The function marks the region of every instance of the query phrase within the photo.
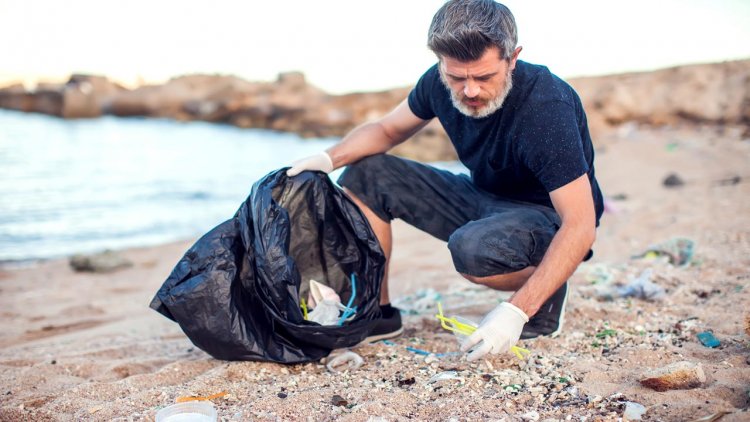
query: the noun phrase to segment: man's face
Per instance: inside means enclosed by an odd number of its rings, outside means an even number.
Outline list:
[[[441,57],[439,67],[441,79],[450,92],[453,105],[463,114],[469,117],[480,118],[488,116],[502,107],[504,101],[512,87],[512,74],[521,48],[516,49],[511,59],[505,60],[501,58],[498,47],[491,47],[486,50],[481,58],[475,61],[464,62],[448,57]]]

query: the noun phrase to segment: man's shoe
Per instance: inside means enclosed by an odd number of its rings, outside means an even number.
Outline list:
[[[532,339],[541,336],[546,336],[555,337],[559,334],[563,327],[565,308],[567,303],[568,291],[568,282],[565,282],[542,306],[538,312],[525,324],[520,339]]]
[[[361,344],[365,344],[381,340],[393,338],[401,335],[403,331],[403,327],[401,319],[400,310],[388,304],[389,305],[381,305],[381,309],[382,315],[368,337]]]

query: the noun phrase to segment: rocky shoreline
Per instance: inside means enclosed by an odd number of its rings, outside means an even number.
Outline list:
[[[67,118],[90,118],[104,115],[160,117],[186,121],[196,120],[228,124],[244,128],[258,128],[297,133],[303,137],[340,137],[361,123],[382,116],[406,97],[411,87],[405,87],[379,92],[330,95],[308,83],[300,72],[281,73],[275,82],[250,82],[234,76],[210,75],[190,75],[173,78],[163,85],[149,85],[129,90],[102,76],[74,75],[65,84],[42,84],[32,92],[17,84],[0,89],[0,108],[41,113]],[[649,72],[569,79],[583,100],[593,138],[601,138],[626,122],[652,126],[715,125],[739,127],[744,136],[750,136],[750,59],[739,61],[683,66]],[[394,153],[425,161],[455,159],[455,153],[438,122],[433,122]]]

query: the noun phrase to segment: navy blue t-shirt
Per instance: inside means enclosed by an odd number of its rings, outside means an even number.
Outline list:
[[[500,110],[484,118],[474,118],[463,115],[453,106],[449,91],[440,79],[437,64],[430,68],[420,79],[408,98],[409,107],[417,117],[427,120],[437,117],[455,146],[460,160],[471,172],[472,181],[481,189],[499,196],[553,207],[548,193],[587,173],[589,178],[596,212],[597,226],[603,211],[602,195],[594,174],[594,152],[583,107],[577,94],[568,84],[550,72],[546,67],[527,63],[519,60],[513,72],[513,86]]]

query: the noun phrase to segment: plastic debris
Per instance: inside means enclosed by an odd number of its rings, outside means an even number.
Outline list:
[[[719,347],[721,344],[719,340],[709,331],[705,331],[697,334],[697,337],[702,344],[706,347],[713,348]]]
[[[427,289],[420,289],[415,294],[401,297],[393,301],[393,306],[398,308],[403,312],[409,314],[420,314],[430,312],[434,307],[434,302],[441,300],[441,294],[432,288]]]
[[[329,360],[325,367],[331,372],[339,372],[343,370],[353,370],[357,369],[362,366],[364,362],[363,358],[356,353],[351,351],[347,351],[336,356]]]
[[[448,380],[458,380],[463,383],[464,382],[464,378],[458,375],[457,371],[445,371],[435,375],[428,380],[428,385],[439,381]]]
[[[336,302],[329,300],[323,300],[320,304],[319,302],[314,309],[307,314],[310,321],[316,322],[321,325],[333,325],[337,323],[339,319],[339,307],[342,306],[340,302]]]
[[[607,265],[602,263],[592,264],[588,266],[588,269],[585,275],[585,279],[592,284],[605,284],[609,283],[614,279],[614,275],[611,269]]]
[[[537,421],[540,419],[540,414],[536,411],[530,411],[520,416],[522,420]]]
[[[625,404],[625,409],[623,415],[623,420],[634,421],[641,420],[642,415],[647,411],[646,407],[638,403],[628,401]]]
[[[176,403],[181,403],[191,401],[208,401],[225,396],[228,393],[225,391],[224,391],[208,396],[185,396],[179,397],[175,399]]]
[[[407,345],[406,350],[412,353],[425,356],[431,356],[440,357],[455,356],[460,354],[459,352],[437,353],[413,347],[408,346]]]
[[[315,280],[310,279],[309,286],[309,294],[307,304],[310,308],[314,308],[324,300],[327,300],[340,303],[341,301],[340,297],[335,290]]]
[[[437,302],[438,314],[434,316],[440,321],[443,328],[454,333],[461,340],[474,332],[478,327],[474,322],[464,318],[458,317],[453,317],[449,318],[444,315],[441,302]],[[522,360],[525,358],[524,353],[527,357],[530,354],[529,350],[513,345],[515,346],[511,346],[511,350],[518,358]]]
[[[651,281],[652,271],[650,268],[643,271],[637,278],[629,277],[629,283],[623,286],[606,285],[597,288],[597,295],[599,299],[606,300],[612,300],[619,297],[633,297],[649,301],[660,301],[666,296],[666,292],[664,288],[656,284]]]
[[[693,257],[695,247],[695,243],[691,240],[686,238],[674,238],[664,242],[650,246],[641,254],[633,256],[632,258],[644,258],[649,259],[661,257],[667,257],[668,261],[673,265],[682,266],[689,264]]]

